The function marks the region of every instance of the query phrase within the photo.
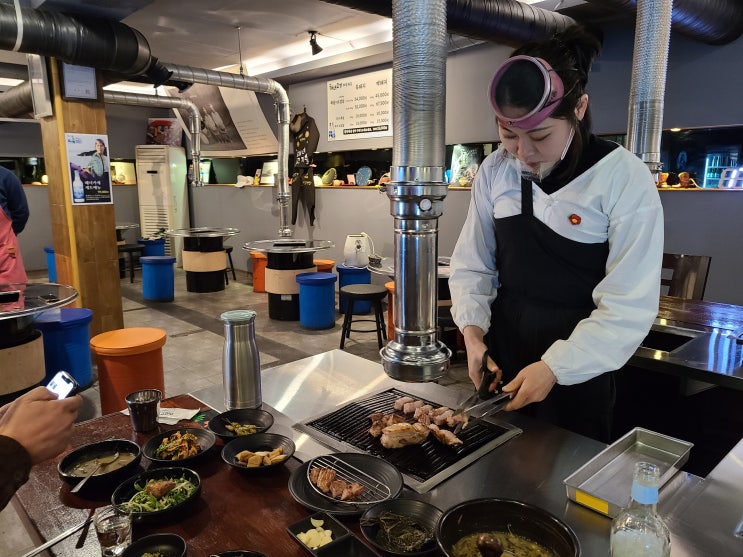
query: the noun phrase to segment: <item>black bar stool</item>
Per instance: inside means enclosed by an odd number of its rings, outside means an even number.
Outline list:
[[[145,244],[125,244],[121,245],[118,245],[118,252],[121,254],[128,254],[128,259],[130,275],[130,282],[133,283],[134,281],[134,260],[135,254],[141,258],[143,252],[145,248]]]
[[[234,280],[236,281],[236,275],[231,255],[233,250],[233,246],[224,246],[225,251],[229,262],[229,266],[225,268],[225,284],[228,285],[229,283],[228,272],[232,271],[231,272]]]
[[[380,350],[383,346],[383,339],[387,340],[386,330],[382,306],[382,301],[387,295],[387,290],[385,286],[370,284],[352,284],[341,287],[340,292],[340,296],[344,296],[346,301],[346,311],[342,331],[342,335],[339,347],[343,350],[346,338],[350,338],[350,332],[376,332]],[[377,325],[375,329],[352,329],[351,327],[353,320],[353,309],[355,301],[366,301],[371,302],[375,315],[375,319],[356,319],[357,322],[373,322]]]

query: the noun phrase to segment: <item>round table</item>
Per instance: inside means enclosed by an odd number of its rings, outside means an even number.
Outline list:
[[[36,386],[45,376],[44,349],[41,334],[34,326],[35,316],[41,312],[69,304],[79,296],[74,287],[51,283],[7,283],[0,286],[0,405],[12,400],[24,392]]]
[[[122,245],[126,243],[126,241],[124,237],[124,233],[128,230],[136,229],[140,226],[138,223],[126,222],[122,222],[117,224],[116,222],[115,227],[117,239],[117,244]]]
[[[183,268],[186,273],[186,279],[187,291],[200,293],[222,291],[225,287],[225,280],[226,258],[224,244],[224,240],[239,233],[238,228],[195,227],[193,228],[174,229],[164,232],[169,236],[182,238],[183,242],[182,254]]]
[[[309,240],[286,238],[256,241],[245,243],[242,249],[249,251],[258,251],[266,254],[267,258],[265,281],[265,285],[269,301],[269,318],[279,320],[299,320],[299,285],[296,280],[296,275],[317,270],[314,264],[314,253],[319,250],[334,247],[334,242],[326,240]]]

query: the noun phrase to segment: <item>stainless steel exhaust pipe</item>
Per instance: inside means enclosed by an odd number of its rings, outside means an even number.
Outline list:
[[[394,235],[395,253],[395,338],[380,351],[384,370],[391,378],[413,382],[431,381],[442,377],[449,366],[451,351],[436,338],[437,293],[438,218],[443,212],[443,201],[448,192],[448,184],[444,181],[445,161],[445,107],[447,40],[445,0],[393,0],[393,160],[387,192],[395,225]]]

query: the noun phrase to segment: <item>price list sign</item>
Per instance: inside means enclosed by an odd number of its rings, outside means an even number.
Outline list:
[[[344,78],[327,82],[328,115],[328,141],[334,141],[388,136],[392,136],[392,68],[356,76]]]

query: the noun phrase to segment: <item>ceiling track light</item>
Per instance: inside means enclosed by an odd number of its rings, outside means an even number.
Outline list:
[[[310,44],[312,52],[312,55],[316,55],[322,51],[323,49],[317,42],[316,36],[318,31],[307,31],[310,35]]]

